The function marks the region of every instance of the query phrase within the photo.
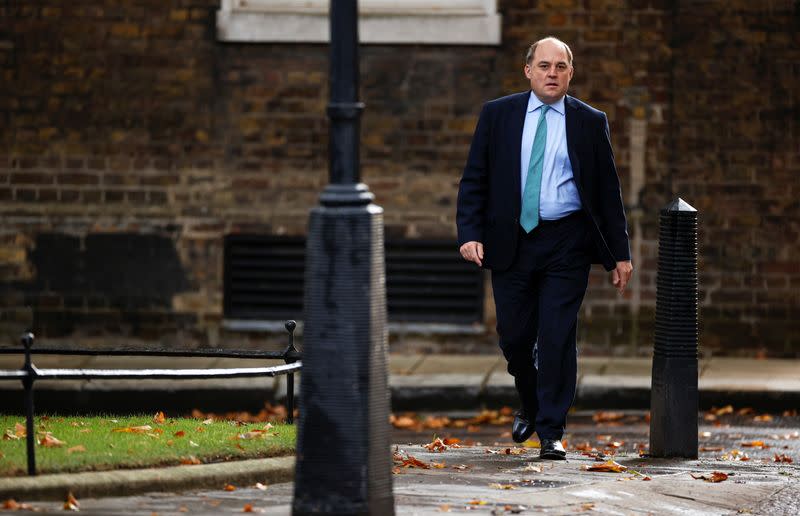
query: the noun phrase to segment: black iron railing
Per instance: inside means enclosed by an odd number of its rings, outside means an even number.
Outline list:
[[[297,323],[291,319],[285,323],[288,334],[288,346],[282,351],[236,351],[215,349],[180,351],[128,349],[122,350],[83,350],[33,349],[34,335],[28,331],[20,339],[24,349],[1,349],[0,353],[9,354],[25,353],[24,366],[19,370],[0,370],[0,380],[21,380],[25,391],[26,435],[28,475],[36,475],[34,413],[34,383],[38,380],[147,379],[211,379],[245,377],[272,377],[287,374],[287,423],[293,423],[294,401],[294,373],[302,368],[301,355],[294,345],[294,331]],[[286,364],[270,367],[197,369],[80,369],[38,368],[34,365],[31,357],[33,353],[42,354],[95,356],[146,356],[201,357],[254,359],[282,359]]]

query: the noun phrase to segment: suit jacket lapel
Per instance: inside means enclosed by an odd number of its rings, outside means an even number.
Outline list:
[[[513,189],[514,193],[513,200],[515,208],[515,213],[521,213],[521,195],[522,197],[520,176],[521,172],[520,165],[521,142],[527,108],[530,95],[530,91],[518,94],[514,102],[510,118],[509,133],[512,145],[509,150],[509,156],[515,166],[511,167],[515,174],[513,178]]]
[[[582,120],[578,113],[580,107],[571,96],[566,96],[565,101],[565,111],[566,133],[568,153],[576,184],[580,189],[581,181],[581,168],[576,145],[579,137],[582,124]]]

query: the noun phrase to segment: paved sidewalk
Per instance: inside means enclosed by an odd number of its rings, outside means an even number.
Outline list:
[[[285,377],[259,379],[118,381],[41,381],[36,384],[38,411],[51,411],[70,407],[76,410],[146,412],[170,407],[174,411],[186,411],[196,408],[215,411],[258,410],[267,401],[283,400],[286,392]],[[448,410],[473,410],[482,406],[516,405],[517,399],[512,380],[500,355],[390,355],[390,383],[394,411]],[[701,361],[699,382],[701,407],[731,403],[740,406],[754,406],[762,410],[782,410],[800,407],[800,360],[733,358],[713,358]],[[647,358],[601,357],[580,357],[576,406],[583,408],[619,408],[642,409],[649,407],[651,363]],[[139,368],[162,367],[187,368],[225,367],[252,367],[264,365],[261,361],[233,359],[121,357],[60,357],[43,355],[33,358],[38,367],[93,368]],[[1,382],[0,411],[21,411],[21,396],[8,391],[22,392],[18,382]],[[18,369],[22,362],[20,355],[1,355],[0,369]]]

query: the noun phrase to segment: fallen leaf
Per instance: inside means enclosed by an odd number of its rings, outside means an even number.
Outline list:
[[[24,503],[20,503],[11,498],[4,501],[1,508],[8,510],[15,510],[13,511],[21,510],[36,511],[30,504]]]
[[[206,418],[202,423],[202,424],[207,425],[209,425],[213,423],[213,418]]]
[[[26,428],[27,427],[18,422],[16,424],[15,422],[15,427],[14,434],[18,437],[26,437],[27,433]]]
[[[255,429],[257,430],[252,430],[241,434],[237,434],[233,439],[249,440],[256,439],[261,439],[265,438],[269,436],[268,432],[265,430],[261,430]]]
[[[595,423],[612,422],[618,421],[624,418],[625,414],[618,412],[614,412],[598,411],[593,414],[593,420]]]
[[[517,488],[512,484],[491,483],[487,486],[494,489],[505,490],[512,490]]]
[[[751,459],[747,453],[744,453],[737,449],[732,449],[729,453],[723,454],[720,458],[721,460],[742,461],[748,461]]]
[[[79,511],[80,505],[78,501],[70,491],[67,496],[67,497],[63,505],[63,510],[75,511]]]
[[[21,438],[20,437],[14,434],[11,429],[6,429],[5,433],[3,435],[3,440],[18,440]]]
[[[230,484],[226,484],[224,487],[224,490],[227,491],[231,492],[236,490],[236,487]]]
[[[743,442],[742,441],[741,446],[746,447],[755,447],[763,449],[768,449],[770,445],[766,445],[763,441],[757,440],[752,440],[754,441]]]
[[[201,433],[205,432],[205,428],[204,428],[200,426],[199,425],[196,429],[195,428],[196,432]]]
[[[437,438],[423,447],[429,451],[436,452],[440,453],[447,450],[447,446],[444,443],[441,438]]]
[[[599,464],[595,464],[591,466],[584,466],[583,469],[587,471],[600,472],[625,472],[628,468],[612,460],[608,460]]]
[[[759,415],[754,417],[753,420],[755,422],[769,422],[773,421],[773,417],[771,415],[767,414],[762,414],[764,415]]]
[[[451,512],[449,504],[443,504],[438,507],[439,512]]]
[[[185,431],[181,430],[182,431],[175,432],[174,435],[176,437],[184,437],[185,435]]]
[[[774,456],[774,462],[785,463],[792,463],[793,459],[791,457],[784,454],[780,454],[775,453]]]
[[[196,443],[195,442],[190,440],[189,443],[190,446],[195,447],[199,447],[200,445]]]
[[[39,445],[46,447],[60,447],[67,443],[60,440],[53,436],[51,433],[47,432],[44,436],[39,439]]]
[[[527,448],[532,448],[537,449],[541,448],[541,445],[539,441],[536,441],[528,440],[522,443],[522,447]]]
[[[595,504],[595,503],[590,502],[586,502],[581,504],[581,509],[586,511],[590,511],[594,508]]]
[[[153,418],[153,422],[157,424],[164,424],[166,421],[166,417],[164,411],[160,411],[155,414]]]
[[[393,414],[390,418],[391,423],[395,428],[402,429],[408,429],[417,426],[418,422],[414,419],[408,416],[404,416],[394,417]]]
[[[450,424],[450,419],[446,417],[440,417],[428,416],[422,423],[423,428],[430,429],[439,429],[444,428]]]
[[[732,405],[727,405],[719,409],[712,408],[711,411],[714,415],[719,416],[730,414],[734,412]]]
[[[191,454],[190,456],[189,456],[185,458],[181,458],[180,463],[184,465],[196,465],[201,464],[201,461]]]
[[[745,408],[740,409],[736,412],[738,416],[743,416],[750,415],[755,413],[755,410],[751,407],[743,407]]]
[[[443,439],[443,443],[448,446],[452,446],[461,444],[461,439],[457,438],[450,437]]]
[[[178,512],[184,513],[188,513],[189,511],[188,507],[184,506],[180,506],[178,510]]]
[[[255,512],[254,511],[252,504],[248,504],[250,503],[244,505],[243,510],[242,512],[251,513]]]
[[[77,445],[66,450],[68,454],[86,452],[86,450],[85,446],[81,445]]]
[[[789,410],[785,410],[782,414],[783,417],[797,417],[798,415],[798,410],[796,409],[793,409]]]
[[[152,431],[154,429],[149,425],[140,425],[142,426],[124,427],[120,427],[112,429],[111,432],[116,433],[147,433]]]
[[[480,506],[487,505],[488,502],[482,500],[475,499],[470,501],[466,504],[470,505],[475,506]]]
[[[468,465],[462,464],[458,464],[460,465],[454,465],[450,468],[458,471],[466,471],[472,468],[473,467]]]
[[[446,467],[445,463],[444,462],[440,463],[436,462],[432,462],[430,463],[431,467],[432,467],[436,469],[442,469]]]
[[[724,448],[721,446],[703,446],[699,448],[699,451],[706,452],[714,452],[723,451]]]
[[[728,479],[728,474],[722,473],[723,472],[713,471],[715,472],[698,475],[690,474],[695,479],[701,479],[708,482],[716,483],[724,481]]]
[[[77,433],[89,433],[93,430],[90,428],[84,428],[86,429],[82,429]]]
[[[264,491],[268,488],[267,487],[266,485],[259,482],[257,482],[254,487],[259,490]]]

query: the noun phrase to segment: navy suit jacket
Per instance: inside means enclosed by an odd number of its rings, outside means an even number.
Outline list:
[[[484,105],[479,118],[459,188],[457,207],[457,224],[459,245],[473,240],[484,244],[483,266],[493,270],[505,270],[513,263],[522,229],[519,225],[521,207],[520,162],[522,132],[530,91],[491,100]],[[606,114],[568,95],[565,99],[565,118],[568,153],[582,206],[591,221],[590,230],[593,238],[592,263],[600,263],[608,270],[615,269],[617,261],[631,260],[626,219],[610,139]]]

